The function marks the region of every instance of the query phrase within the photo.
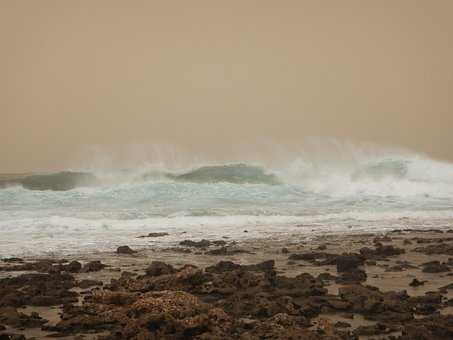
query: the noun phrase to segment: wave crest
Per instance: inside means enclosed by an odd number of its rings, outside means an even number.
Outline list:
[[[280,182],[277,177],[273,174],[266,173],[263,168],[244,164],[228,164],[230,165],[208,166],[204,166],[180,175],[167,174],[167,177],[179,181],[193,182],[200,183],[212,183],[223,182],[239,184],[249,183],[252,184],[269,184],[273,185],[281,183]]]

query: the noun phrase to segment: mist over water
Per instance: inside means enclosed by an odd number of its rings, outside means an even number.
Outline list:
[[[303,149],[289,151],[276,147],[261,159],[223,161],[193,160],[187,155],[178,161],[177,156],[144,158],[141,164],[114,168],[109,162],[71,169],[87,172],[96,177],[97,182],[63,191],[43,190],[29,190],[17,184],[0,190],[0,228],[4,236],[0,242],[0,256],[41,254],[112,250],[119,245],[126,244],[137,247],[146,246],[167,246],[187,238],[220,238],[224,236],[234,239],[270,237],[295,239],[321,233],[344,232],[383,231],[396,228],[442,227],[453,225],[453,164],[436,160],[405,150],[372,146],[358,146],[346,143],[314,141]],[[157,239],[139,239],[135,237],[154,231],[167,231],[171,236]]]

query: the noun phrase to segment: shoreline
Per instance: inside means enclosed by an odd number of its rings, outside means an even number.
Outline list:
[[[45,240],[34,239],[26,241],[23,238],[19,241],[0,241],[0,248],[3,248],[3,254],[0,252],[0,262],[3,258],[14,257],[20,257],[24,259],[32,259],[39,258],[43,259],[62,258],[67,258],[111,256],[116,247],[126,244],[144,254],[164,251],[178,246],[179,242],[184,239],[197,240],[207,239],[212,240],[217,239],[246,245],[263,244],[282,244],[296,242],[301,243],[321,240],[325,238],[345,238],[363,235],[381,235],[395,230],[419,232],[428,231],[432,229],[447,231],[453,229],[450,224],[440,227],[435,227],[433,222],[427,225],[394,225],[387,227],[377,226],[353,226],[349,227],[339,226],[324,226],[300,225],[271,227],[267,225],[239,226],[230,226],[228,230],[223,227],[219,227],[220,231],[217,235],[214,231],[207,233],[198,226],[194,228],[190,227],[185,228],[175,227],[148,228],[144,227],[127,229],[120,234],[113,233],[108,240],[95,245],[82,245],[79,250],[73,250],[77,245],[67,246],[67,250],[61,250],[62,246],[54,251],[42,251],[32,250],[20,251],[14,250],[8,251],[4,249],[20,249],[19,244],[26,248],[29,243],[47,245]],[[91,234],[92,240],[88,239],[84,240],[75,238],[72,242],[95,242],[94,239],[102,238],[102,234],[97,235]],[[147,234],[164,233],[164,237],[147,237]],[[115,242],[109,239],[115,237],[119,240]],[[54,243],[59,241],[52,238]],[[93,251],[96,247],[101,250]],[[75,233],[82,233],[81,229]],[[68,242],[62,238],[61,242]]]
[[[423,329],[428,335],[420,339],[437,339],[436,334],[429,335],[428,321],[445,334],[453,335],[453,258],[453,234],[450,228],[428,228],[424,230],[396,230],[385,233],[375,233],[319,236],[312,239],[278,240],[268,239],[239,241],[214,239],[204,243],[197,240],[166,249],[123,250],[126,254],[110,252],[78,254],[61,257],[43,257],[37,261],[27,258],[0,262],[0,329],[5,328],[0,334],[12,333],[39,339],[57,335],[65,339],[138,339],[145,334],[150,339],[158,334],[163,338],[180,338],[184,332],[195,332],[190,338],[202,339],[229,338],[253,339],[266,336],[271,339],[283,339],[288,336],[322,339],[393,339],[410,339],[411,329]],[[159,332],[140,325],[140,320],[156,312],[134,310],[136,304],[147,302],[159,305]],[[46,284],[67,287],[63,290],[53,289],[43,292],[39,280],[45,280]],[[178,306],[177,310],[188,310],[187,315],[181,315],[172,310],[164,311],[166,304]],[[30,273],[40,275],[36,283],[24,280]],[[126,325],[134,325],[134,331],[123,333]],[[94,317],[88,310],[96,310],[102,319]],[[127,321],[116,319],[112,314],[124,315]],[[185,324],[189,321],[198,325],[193,329]],[[24,300],[23,291],[34,292]],[[259,311],[263,302],[269,312]],[[370,303],[358,306],[356,299]],[[272,333],[271,328],[281,329],[281,333]],[[107,267],[94,265],[99,261]],[[228,337],[233,330],[237,335]],[[18,282],[11,284],[15,277]],[[195,302],[186,306],[187,301]]]

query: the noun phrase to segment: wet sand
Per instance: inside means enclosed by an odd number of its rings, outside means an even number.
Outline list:
[[[426,327],[427,317],[445,315],[449,320],[432,321],[446,335],[453,331],[453,290],[441,288],[453,284],[453,232],[440,229],[423,231],[410,230],[376,234],[326,236],[308,240],[303,238],[287,240],[251,240],[238,243],[228,240],[226,244],[182,246],[168,249],[146,249],[127,254],[119,254],[115,252],[69,256],[64,259],[26,259],[0,263],[0,291],[10,294],[33,287],[33,282],[20,283],[11,290],[6,279],[38,272],[48,275],[68,275],[68,291],[75,296],[61,298],[61,293],[47,304],[0,298],[0,324],[5,328],[0,334],[20,334],[28,338],[42,339],[53,335],[65,339],[150,339],[159,334],[158,338],[182,338],[213,339],[234,329],[237,333],[231,338],[258,339],[264,335],[271,339],[299,338],[342,339],[410,339],[412,328]],[[191,318],[201,315],[208,318],[210,308],[220,308],[229,321],[224,324],[218,321],[215,328],[204,324],[192,332],[174,330],[163,321],[158,331],[142,326],[134,318],[134,331],[122,333],[123,323],[112,317],[91,323],[81,317],[89,317],[89,308],[99,313],[124,313],[130,318],[133,302],[108,303],[97,300],[99,294],[123,293],[131,296],[131,301],[139,302],[153,292],[160,292],[162,287],[172,292],[181,291],[191,294],[208,306],[206,310],[190,314]],[[188,263],[201,270],[201,282],[231,279],[220,275],[235,275],[226,287],[216,287],[208,291],[198,283],[177,281]],[[375,305],[358,307],[356,302],[344,292],[344,287],[364,287],[372,286],[378,289],[380,301]],[[266,312],[244,314],[231,306],[233,300],[239,309],[246,308],[234,299],[235,294],[243,293],[249,299],[247,307],[254,311],[249,305],[258,303],[246,293],[269,295]],[[47,321],[37,326],[27,320],[20,325],[4,316],[11,311],[4,308],[14,309],[28,316],[37,314]],[[83,268],[70,272],[66,266],[73,260],[83,265],[92,261],[100,261],[107,266],[99,270],[84,272]],[[231,269],[221,267],[219,273],[212,274],[202,270],[221,261],[229,261],[244,266]],[[77,287],[77,283],[85,280],[101,281],[104,286]],[[168,272],[160,267],[150,272],[149,267],[154,260],[170,265]],[[291,308],[272,304],[283,295],[287,297]],[[298,281],[303,273],[309,274],[311,282],[308,287]],[[266,328],[282,326],[290,333],[274,333]],[[249,266],[274,259],[272,266],[266,265],[257,269]],[[25,266],[51,260],[51,264],[30,269]],[[421,339],[436,339],[438,335],[427,330]],[[357,298],[365,300],[369,297],[367,291],[357,293]],[[441,254],[430,254],[437,246],[442,244]],[[246,284],[237,283],[244,275],[250,275]],[[295,292],[295,288],[311,291],[302,295]],[[425,263],[438,260],[427,270]],[[410,285],[415,279],[423,283],[418,286]],[[211,255],[210,251],[220,249],[220,255]],[[331,300],[335,302],[315,302],[316,299]],[[403,309],[394,307],[394,303],[404,305]],[[61,314],[66,321],[73,319],[73,323],[62,322]],[[155,283],[165,278],[169,283]],[[345,259],[346,267],[338,271]],[[386,292],[407,292],[399,295]],[[390,315],[384,319],[378,316]]]

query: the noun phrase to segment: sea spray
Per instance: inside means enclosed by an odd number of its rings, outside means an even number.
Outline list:
[[[338,145],[338,152],[300,152],[292,158],[281,159],[277,162],[229,163],[224,164],[211,162],[173,169],[161,165],[108,171],[94,171],[91,175],[97,179],[94,185],[72,188],[66,191],[44,190],[29,190],[17,184],[0,190],[0,256],[27,254],[42,254],[47,252],[68,253],[98,250],[110,250],[117,244],[127,244],[139,247],[151,245],[135,236],[155,231],[166,231],[170,236],[152,242],[152,246],[168,246],[176,243],[181,238],[216,238],[223,236],[235,239],[267,237],[299,237],[317,233],[378,231],[396,228],[412,228],[453,226],[453,165],[447,162],[438,161],[410,152],[398,150],[378,150],[371,153],[364,148],[355,149],[351,147],[341,149]]]

